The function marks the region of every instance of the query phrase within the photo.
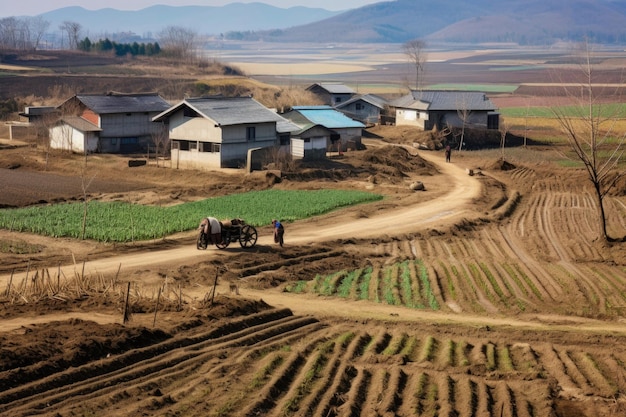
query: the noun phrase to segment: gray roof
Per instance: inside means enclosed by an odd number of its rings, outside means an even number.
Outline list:
[[[102,131],[102,129],[90,122],[78,116],[66,116],[61,119],[62,123],[63,122],[77,130],[83,132],[95,132]]]
[[[492,111],[496,110],[496,106],[488,99],[485,93],[481,92],[459,91],[435,90],[426,90],[418,91],[416,90],[398,99],[394,100],[390,103],[393,107],[408,108],[418,110],[441,111],[456,111],[460,109],[464,110],[479,111]]]
[[[209,98],[190,98],[184,100],[153,118],[153,122],[168,117],[186,105],[204,117],[224,126],[240,124],[279,122],[283,122],[284,118],[261,104],[251,97],[213,97]]]
[[[388,104],[387,100],[379,96],[371,94],[361,95],[355,96],[350,99],[335,106],[337,108],[342,108],[348,105],[358,101],[363,101],[381,109],[383,109]]]
[[[306,89],[309,90],[317,86],[321,87],[328,92],[332,94],[355,94],[355,91],[343,84],[335,83],[316,83]]]
[[[98,114],[132,113],[155,112],[162,112],[170,107],[169,103],[155,93],[132,94],[111,93],[104,95],[76,95],[76,98],[88,108]]]

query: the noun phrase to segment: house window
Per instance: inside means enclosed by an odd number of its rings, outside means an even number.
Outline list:
[[[340,103],[342,102],[342,98],[340,97],[336,97],[335,99],[335,103]]]
[[[188,151],[189,149],[189,141],[181,140],[177,141],[172,141],[172,147],[173,149],[177,149],[183,151]]]
[[[363,110],[364,108],[363,104],[361,103],[356,103],[356,110]]]
[[[280,144],[281,146],[285,145],[289,145],[290,143],[290,135],[288,134],[284,134],[286,135],[280,135],[279,140],[280,138]]]
[[[217,153],[221,152],[220,151],[221,146],[219,143],[205,142],[200,142],[200,152]]]
[[[254,126],[251,126],[246,128],[246,139],[249,141],[255,140],[256,134],[256,130]]]
[[[189,141],[189,150],[190,150],[194,151],[198,149],[198,142],[194,141]]]

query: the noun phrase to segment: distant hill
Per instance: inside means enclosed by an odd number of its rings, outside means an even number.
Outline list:
[[[76,6],[62,8],[38,15],[51,23],[50,30],[54,31],[65,21],[79,22],[83,29],[84,35],[97,40],[100,35],[128,32],[147,37],[154,36],[167,26],[180,26],[194,30],[200,34],[219,35],[231,31],[255,31],[291,27],[325,19],[342,13],[318,8],[302,7],[280,8],[261,3],[233,3],[222,7],[204,6],[183,6],[179,7],[158,5],[135,11],[124,11],[108,8],[97,10],[89,10]]]
[[[227,39],[285,42],[356,43],[399,43],[418,38],[434,42],[472,43],[511,42],[526,45],[548,45],[561,41],[579,41],[589,34],[595,42],[610,44],[626,44],[626,0],[471,0],[397,0],[381,2],[342,12],[334,12],[318,8],[301,7],[279,8],[260,3],[233,3],[222,7],[202,6],[188,6],[178,7],[158,5],[135,11],[124,11],[109,9],[90,11],[80,7],[67,7],[39,15],[51,23],[51,30],[56,30],[63,21],[73,21],[82,24],[84,34],[93,40],[108,34],[130,32],[145,38],[153,37],[166,26],[182,26],[207,35],[224,35]]]
[[[523,44],[546,45],[559,41],[576,41],[591,33],[596,42],[626,44],[626,2],[622,0],[474,0],[397,0],[377,3],[356,9],[319,21],[278,31],[266,31],[254,34],[256,38],[266,41],[297,42],[313,40],[326,43],[339,42],[404,42],[411,39],[420,38],[433,41],[470,43],[485,42],[513,42]]]

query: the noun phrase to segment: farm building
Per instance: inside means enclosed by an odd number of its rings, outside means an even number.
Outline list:
[[[242,167],[247,163],[249,150],[271,147],[279,144],[277,124],[284,121],[282,117],[250,97],[224,98],[226,97],[215,97],[193,98],[184,100],[153,118],[153,122],[163,122],[169,126],[169,136],[171,144],[172,168],[202,169],[213,168],[231,168]],[[286,128],[282,134],[287,135],[290,130]]]
[[[49,132],[51,148],[83,153],[86,152],[97,152],[99,144],[99,134],[103,131],[99,127],[85,119],[78,116],[67,116],[59,119],[55,125],[51,127]]]
[[[295,124],[299,126],[301,130],[293,133],[293,139],[301,139],[310,143],[318,143],[314,148],[319,149],[323,143],[327,151],[336,150],[344,151],[350,149],[357,149],[361,148],[362,130],[365,126],[364,124],[348,117],[339,111],[329,106],[294,106],[291,111],[282,115]]]
[[[408,125],[417,126],[424,130],[430,130],[436,127],[440,129],[448,127],[462,127],[463,123],[467,127],[494,129],[499,129],[499,115],[496,107],[489,99],[485,93],[479,92],[438,90],[415,90],[410,93],[389,103],[391,107],[395,108],[396,120],[396,125]]]
[[[356,95],[344,102],[337,104],[335,108],[351,118],[362,122],[367,125],[379,124],[381,119],[381,114],[383,114],[388,104],[387,100],[379,96],[371,94],[367,94],[363,95]]]
[[[337,83],[317,83],[307,87],[306,90],[311,92],[320,98],[324,104],[329,105],[334,107],[341,103],[346,102],[356,94],[356,92],[346,85]]]
[[[145,152],[148,148],[155,141],[155,137],[163,134],[161,125],[152,122],[152,117],[170,107],[169,103],[155,93],[132,94],[114,93],[103,95],[76,95],[57,107],[60,117],[50,130],[50,141],[53,148],[70,150],[78,152],[128,153]]]

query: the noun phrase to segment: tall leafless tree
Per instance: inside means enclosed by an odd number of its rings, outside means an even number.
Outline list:
[[[403,44],[403,50],[410,62],[414,67],[416,72],[415,87],[418,91],[421,87],[422,76],[424,71],[424,66],[426,62],[427,58],[426,47],[426,42],[422,40],[418,39],[413,39]]]
[[[499,123],[500,143],[501,155],[501,159],[504,163],[505,159],[505,152],[506,138],[508,134],[510,129],[508,124],[505,120],[501,118]]]
[[[32,49],[38,49],[42,39],[45,33],[48,29],[51,23],[39,16],[29,18],[28,23],[30,30],[30,41]]]
[[[602,238],[606,241],[610,240],[607,230],[604,199],[620,178],[626,173],[619,168],[620,161],[624,156],[624,151],[626,147],[625,134],[616,132],[615,128],[616,122],[624,116],[616,113],[617,106],[604,106],[598,97],[608,94],[615,98],[618,93],[602,91],[605,87],[595,82],[596,76],[593,63],[593,52],[589,43],[585,42],[581,47],[580,52],[579,73],[580,79],[575,88],[564,87],[566,94],[574,104],[566,107],[552,107],[551,109],[577,157],[583,164],[587,172],[589,180],[593,186],[598,206],[598,219]]]
[[[185,27],[175,26],[168,26],[159,33],[160,44],[163,51],[173,57],[191,61],[194,59],[198,40],[198,34],[194,31]]]
[[[82,26],[80,23],[71,21],[64,21],[59,27],[59,29],[67,34],[68,42],[68,49],[77,49],[79,41],[80,35],[81,37]]]
[[[466,127],[470,121],[472,115],[472,111],[470,109],[470,105],[469,101],[468,96],[464,95],[461,92],[458,97],[456,105],[457,109],[457,115],[461,122],[461,131],[459,147],[459,151],[461,151],[464,144]]]

